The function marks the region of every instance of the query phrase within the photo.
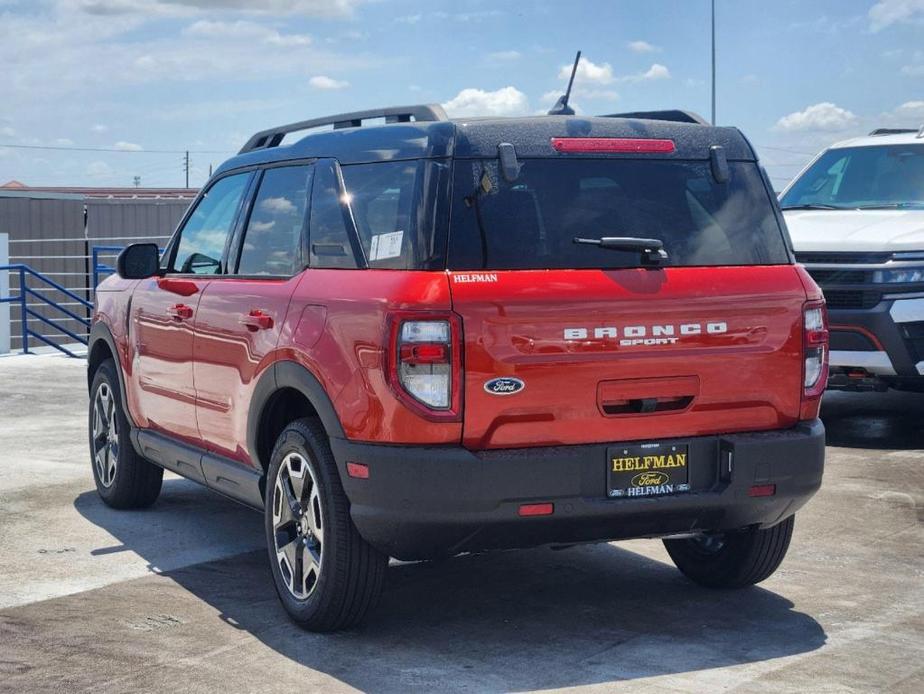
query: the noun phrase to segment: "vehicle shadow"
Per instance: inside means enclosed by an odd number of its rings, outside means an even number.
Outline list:
[[[362,627],[331,635],[310,634],[292,624],[277,601],[263,549],[162,573],[217,612],[218,621],[251,635],[286,658],[364,691],[403,692],[411,690],[531,690],[613,682],[762,661],[814,651],[825,643],[826,632],[811,616],[796,611],[791,601],[760,587],[728,592],[706,590],[689,583],[670,564],[607,543],[559,550],[538,549],[463,556],[436,563],[391,563],[381,604]],[[147,523],[116,521],[116,513],[102,505],[94,492],[78,496],[74,506],[89,521],[105,528],[128,549],[145,558],[153,566],[170,566],[170,545],[146,528]],[[203,514],[190,504],[185,522],[203,536],[212,534],[220,540],[229,514]],[[238,527],[261,527],[261,516],[241,507]],[[183,481],[165,481],[164,496]],[[217,619],[210,609],[202,619]],[[214,634],[218,624],[203,631]]]
[[[897,391],[860,393],[829,391],[824,396],[820,414],[826,429],[826,444],[832,446],[868,449],[891,450],[924,449],[924,394]]]

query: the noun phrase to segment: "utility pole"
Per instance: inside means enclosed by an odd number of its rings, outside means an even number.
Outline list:
[[[133,177],[133,183],[136,188],[140,187],[141,183],[141,177],[137,175]]]
[[[715,0],[711,0],[711,122],[713,126],[716,124],[716,51],[715,28]]]
[[[190,164],[189,153],[188,149],[185,153],[184,161],[185,181],[185,186],[188,190],[189,186],[189,178]]]

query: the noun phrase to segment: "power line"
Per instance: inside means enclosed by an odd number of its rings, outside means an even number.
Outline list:
[[[234,153],[234,150],[163,150],[141,149],[140,150],[128,149],[93,147],[36,145],[12,144],[0,143],[0,148],[44,150],[99,152],[139,154],[225,154]]]

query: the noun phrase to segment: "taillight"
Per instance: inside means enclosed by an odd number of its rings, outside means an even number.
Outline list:
[[[458,320],[453,314],[398,314],[392,317],[389,379],[398,397],[409,407],[428,419],[457,421],[461,411],[461,335]]]
[[[551,141],[551,145],[557,152],[564,153],[672,153],[676,150],[674,141],[669,139],[572,137],[568,138],[554,137]]]
[[[819,398],[826,386],[828,374],[828,351],[829,335],[826,310],[824,302],[812,302],[805,305],[803,315],[803,343],[804,365],[803,377],[804,399]]]

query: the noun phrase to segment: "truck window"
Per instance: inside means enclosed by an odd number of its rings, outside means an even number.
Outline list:
[[[847,147],[830,149],[820,157],[799,177],[786,193],[780,203],[784,208],[807,205],[817,205],[851,209],[879,207],[924,207],[924,144]]]
[[[222,272],[222,262],[225,245],[238,213],[245,190],[251,176],[249,172],[221,178],[202,196],[180,232],[178,244],[169,271],[186,274],[218,274]]]
[[[442,225],[435,223],[440,206],[433,190],[447,171],[445,164],[423,160],[351,165],[342,167],[346,196],[369,267],[396,269],[430,269],[444,266],[442,245],[436,237]]]
[[[238,275],[263,275],[292,276],[302,269],[301,244],[311,179],[311,166],[273,167],[265,171],[245,229],[238,267]]]

